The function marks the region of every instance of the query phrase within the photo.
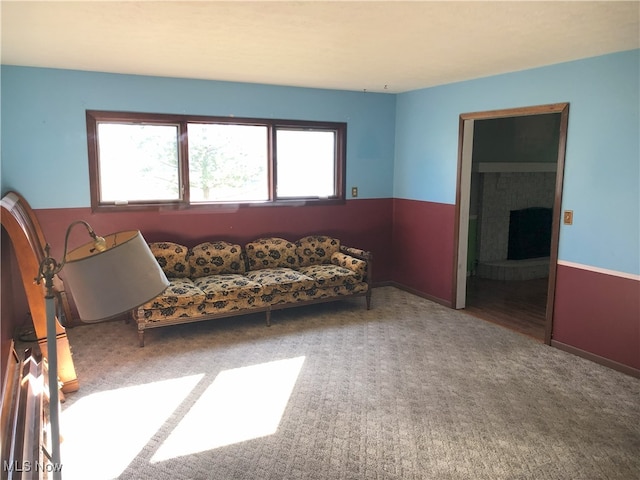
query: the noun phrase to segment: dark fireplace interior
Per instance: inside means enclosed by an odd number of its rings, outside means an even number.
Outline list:
[[[508,254],[507,258],[510,260],[519,260],[533,258],[546,257],[550,255],[552,216],[552,209],[543,207],[533,207],[519,210],[512,210],[510,214],[508,248]]]

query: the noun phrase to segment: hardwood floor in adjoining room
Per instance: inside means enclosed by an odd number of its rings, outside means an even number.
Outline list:
[[[542,341],[544,340],[545,330],[545,319],[548,278],[519,281],[505,281],[485,279],[474,276],[467,279],[466,312],[481,319],[495,323]]]

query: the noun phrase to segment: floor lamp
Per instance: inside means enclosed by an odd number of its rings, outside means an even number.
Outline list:
[[[81,320],[85,322],[96,322],[109,319],[142,305],[162,292],[170,284],[139,231],[127,231],[111,234],[105,237],[98,236],[87,222],[77,221],[70,224],[66,231],[63,256],[60,263],[51,257],[49,245],[45,248],[46,256],[41,263],[37,281],[44,282],[47,326],[49,412],[50,432],[48,437],[49,449],[48,454],[54,479],[60,480],[62,467],[60,449],[59,399],[57,369],[56,320],[55,294],[53,284],[54,277],[64,268],[65,282],[72,294]],[[70,232],[77,225],[83,225],[93,241],[67,253]]]

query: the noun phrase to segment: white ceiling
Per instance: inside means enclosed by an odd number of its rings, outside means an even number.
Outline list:
[[[298,86],[394,93],[525,69],[640,47],[639,1],[570,2],[346,1],[192,1],[105,1],[2,1],[1,59],[3,64]]]

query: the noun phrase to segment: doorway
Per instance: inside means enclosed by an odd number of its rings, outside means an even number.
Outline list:
[[[513,322],[514,329],[519,330],[517,323],[537,322],[534,335],[549,345],[551,340],[564,165],[569,104],[557,104],[464,114],[460,115],[455,241],[457,246],[454,274],[454,308],[473,310],[473,303],[480,299],[494,311],[491,315]],[[531,239],[546,237],[546,252],[541,252],[538,246],[528,244]],[[517,200],[509,200],[504,191],[516,190]],[[500,202],[501,214],[491,214],[494,202]],[[507,143],[500,144],[499,138],[508,138]],[[511,239],[519,231],[522,238]],[[518,249],[516,244],[524,242],[524,248]],[[540,226],[550,224],[547,231]],[[522,196],[527,198],[523,206]]]

